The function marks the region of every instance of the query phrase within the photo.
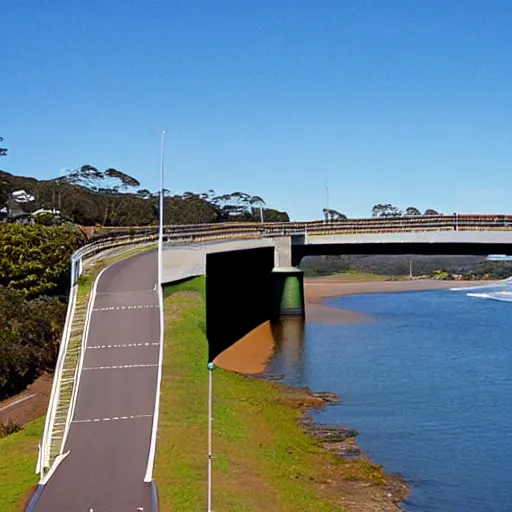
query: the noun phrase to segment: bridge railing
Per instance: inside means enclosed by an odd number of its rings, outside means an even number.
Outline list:
[[[454,214],[450,215],[415,216],[407,217],[388,217],[353,219],[330,222],[321,221],[274,223],[240,222],[232,222],[209,224],[181,225],[168,225],[164,227],[164,241],[172,244],[204,242],[218,240],[264,238],[280,236],[301,235],[368,234],[402,232],[435,231],[447,231],[512,230],[512,215],[467,215]],[[135,239],[141,237],[157,239],[159,229],[155,226],[145,227],[128,227],[103,228],[101,232],[94,235],[93,242],[98,249],[105,244],[116,245],[114,244],[131,243]],[[85,250],[90,251],[96,250],[92,244]]]
[[[257,238],[296,235],[360,234],[371,233],[414,232],[418,231],[493,230],[512,230],[512,215],[454,215],[390,218],[350,219],[345,221],[329,222],[317,221],[307,222],[271,223],[231,223],[177,226],[165,226],[164,233],[166,241],[173,243],[178,243],[200,241],[209,239],[250,238]]]

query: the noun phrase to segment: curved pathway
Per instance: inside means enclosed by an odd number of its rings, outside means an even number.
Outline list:
[[[70,452],[50,478],[35,508],[36,512],[123,512],[136,511],[139,506],[146,512],[151,511],[151,487],[144,480],[148,458],[156,394],[160,332],[157,286],[157,253],[151,252],[122,261],[111,266],[100,276],[94,301],[79,385],[76,405],[65,449]]]

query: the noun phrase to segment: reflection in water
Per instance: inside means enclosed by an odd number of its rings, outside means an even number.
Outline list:
[[[305,323],[303,318],[298,317],[296,318],[284,318],[278,321],[271,323],[271,329],[274,340],[274,353],[272,358],[267,366],[267,373],[278,373],[287,376],[293,375],[297,381],[302,382],[305,376],[304,373],[305,368],[304,359],[304,329]]]

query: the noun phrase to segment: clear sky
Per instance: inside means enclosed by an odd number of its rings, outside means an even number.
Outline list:
[[[326,201],[325,186],[328,175],[330,206],[352,216],[369,216],[373,204],[380,202],[452,212],[512,212],[512,3],[508,0],[202,0],[88,0],[21,0],[3,3],[0,22],[0,134],[9,150],[0,167],[9,172],[47,178],[87,163],[102,169],[112,166],[139,179],[144,188],[158,189],[160,130],[167,130],[165,186],[176,192],[216,190],[219,194],[239,190],[263,196],[270,206],[287,210],[295,220],[319,218]]]

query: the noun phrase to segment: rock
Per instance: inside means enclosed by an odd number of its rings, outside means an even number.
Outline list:
[[[330,443],[343,442],[351,438],[354,438],[358,436],[358,432],[351,428],[342,426],[318,426],[311,429],[313,435],[324,442]]]
[[[330,392],[311,392],[311,395],[315,397],[320,398],[326,402],[328,404],[339,404],[341,403],[341,399],[334,393]]]
[[[277,381],[282,380],[284,379],[284,375],[280,374],[263,374],[263,378],[266,380],[271,381]]]

